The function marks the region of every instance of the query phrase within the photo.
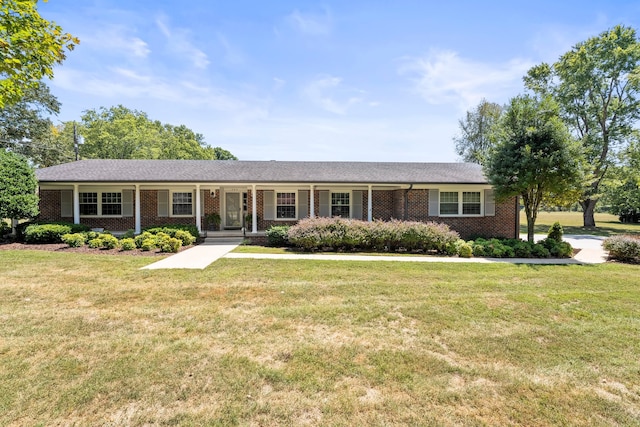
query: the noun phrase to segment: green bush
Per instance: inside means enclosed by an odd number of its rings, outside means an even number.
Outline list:
[[[176,230],[173,236],[171,236],[181,241],[182,246],[187,246],[191,245],[196,241],[196,237],[194,236],[189,232],[185,230]]]
[[[563,234],[563,228],[559,222],[555,222],[549,229],[547,239],[552,239],[558,242],[562,242]]]
[[[297,225],[291,227],[287,235],[290,243],[305,250],[313,250],[332,249],[338,251],[344,250],[413,251],[433,251],[438,253],[455,254],[459,235],[444,224],[394,220],[386,222],[380,221],[370,222],[350,219],[334,218],[309,218],[300,221]]]
[[[82,233],[70,233],[63,235],[61,238],[62,242],[66,244],[70,247],[74,247],[75,248],[83,246],[85,243],[85,235]]]
[[[163,239],[160,245],[159,245],[161,252],[173,253],[177,253],[182,245],[182,241],[176,238],[168,237],[170,238]]]
[[[612,259],[625,262],[640,262],[640,238],[638,237],[626,235],[617,235],[605,239],[603,243],[603,248],[609,252],[609,257]]]
[[[120,246],[121,250],[126,251],[132,250],[136,248],[135,240],[132,238],[123,238],[120,242]]]
[[[473,251],[472,246],[468,243],[462,240],[459,240],[456,244],[456,251],[459,256],[465,258],[469,258],[473,256]]]
[[[159,232],[163,232],[170,235],[171,237],[175,237],[175,232],[178,230],[186,231],[190,233],[194,237],[200,236],[199,235],[196,225],[168,224],[160,226],[150,227],[141,230],[144,232],[149,232],[153,234],[157,234]]]
[[[10,232],[11,232],[11,227],[8,223],[1,219],[0,220],[0,237],[1,237]]]
[[[102,239],[98,238],[95,238],[88,241],[88,246],[91,248],[95,249],[100,248],[103,246],[103,242]]]
[[[119,241],[114,235],[104,233],[100,235],[99,239],[102,240],[102,247],[106,249],[114,249],[118,247]]]
[[[144,241],[149,240],[154,240],[154,235],[150,233],[145,231],[134,238],[134,241],[137,248],[142,248],[143,244]]]
[[[272,226],[266,231],[267,243],[270,246],[278,247],[289,246],[288,232],[291,226],[281,225],[279,226]]]
[[[550,253],[548,249],[544,246],[541,244],[537,243],[532,246],[532,255],[537,258],[546,258],[550,257]]]
[[[24,232],[25,241],[28,243],[58,243],[62,242],[62,237],[63,235],[72,233],[72,229],[69,225],[55,224],[32,224],[27,227]]]
[[[128,229],[121,237],[121,239],[129,239],[129,238],[133,239],[135,236],[135,231],[132,229]]]
[[[156,248],[156,242],[155,238],[148,238],[144,240],[143,240],[140,245],[140,249],[143,251],[150,251]]]

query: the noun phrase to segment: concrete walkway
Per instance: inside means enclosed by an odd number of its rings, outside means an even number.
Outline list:
[[[185,250],[144,267],[141,269],[204,269],[213,262],[235,249],[243,240],[236,238],[234,239],[223,239],[209,240],[204,243]]]
[[[501,263],[547,265],[592,264],[604,263],[608,254],[601,248],[604,237],[587,235],[565,235],[564,240],[580,251],[574,258],[554,259],[522,258],[469,258],[426,256],[396,256],[374,255],[324,254],[276,254],[254,253],[230,253],[241,243],[242,239],[218,239],[212,240],[161,260],[142,269],[168,269],[172,268],[195,269],[203,269],[213,262],[220,258],[245,259],[275,259],[298,260],[325,260],[417,262],[484,263]],[[535,235],[535,241],[541,240],[546,237],[545,235]]]

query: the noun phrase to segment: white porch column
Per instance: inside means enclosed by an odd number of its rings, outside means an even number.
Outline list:
[[[139,184],[135,184],[135,208],[134,206],[135,212],[135,230],[134,230],[136,235],[141,233],[141,209],[140,190],[140,186]]]
[[[310,185],[310,218],[315,218],[315,204],[314,189],[314,185]]]
[[[199,234],[202,232],[201,219],[201,201],[200,184],[196,184],[196,189],[195,210],[195,220],[197,229]]]
[[[80,214],[79,193],[79,185],[74,183],[73,188],[73,210],[74,224],[80,224]]]
[[[367,205],[368,213],[368,221],[371,222],[372,220],[372,185],[369,185],[368,188],[368,207]]]
[[[252,233],[257,233],[257,226],[258,228],[257,219],[257,197],[256,186],[254,183],[252,186]]]

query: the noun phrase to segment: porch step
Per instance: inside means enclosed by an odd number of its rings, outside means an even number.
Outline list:
[[[238,245],[242,243],[244,239],[241,237],[208,237],[204,239],[204,245]]]

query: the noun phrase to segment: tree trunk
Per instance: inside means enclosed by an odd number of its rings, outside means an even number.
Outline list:
[[[527,238],[528,242],[533,243],[534,243],[534,232],[535,220],[528,212],[527,214]]]
[[[583,227],[596,227],[594,216],[594,209],[598,199],[587,199],[579,202],[582,208],[583,212]]]

